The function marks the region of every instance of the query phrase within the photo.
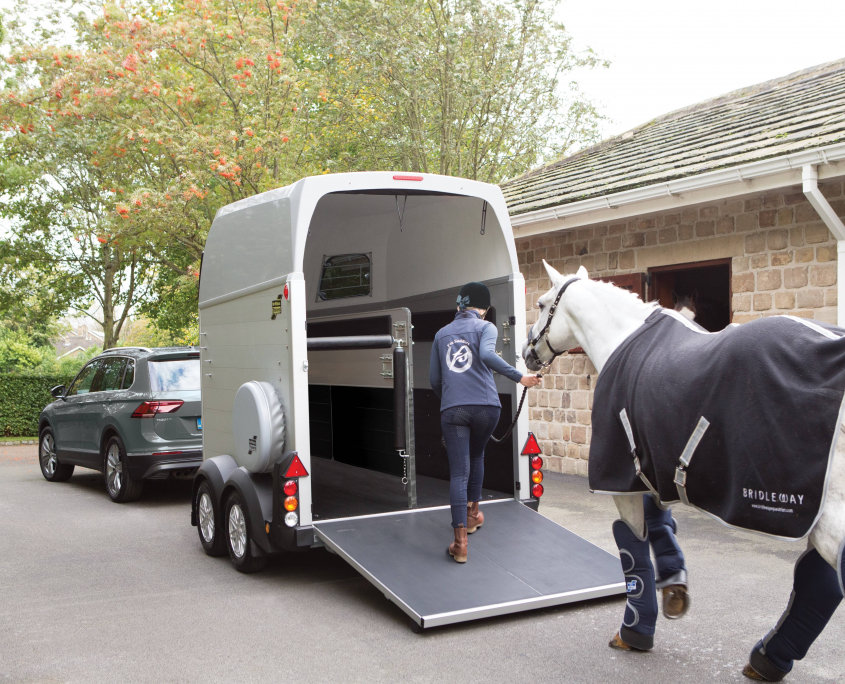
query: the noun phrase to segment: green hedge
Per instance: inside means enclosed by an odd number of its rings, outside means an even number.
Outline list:
[[[0,429],[4,436],[36,436],[38,429],[38,417],[42,409],[53,400],[49,390],[56,385],[69,383],[73,378],[54,374],[1,374],[0,379]]]

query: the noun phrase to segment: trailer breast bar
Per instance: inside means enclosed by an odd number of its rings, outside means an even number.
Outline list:
[[[387,334],[383,335],[366,335],[350,336],[318,337],[308,338],[307,343],[308,351],[325,350],[371,349],[390,348],[394,345],[394,338],[390,335]]]

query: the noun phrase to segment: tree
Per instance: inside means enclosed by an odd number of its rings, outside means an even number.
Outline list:
[[[343,128],[352,133],[341,150],[349,157],[363,158],[368,166],[435,172],[495,182],[524,172],[536,164],[596,138],[598,115],[579,95],[574,84],[564,82],[567,73],[578,67],[604,64],[591,52],[576,56],[564,27],[553,20],[554,3],[543,0],[382,0],[335,0],[323,3],[315,18],[318,28],[319,61],[324,63],[333,100],[342,114]],[[336,165],[355,164],[355,159],[340,159]]]

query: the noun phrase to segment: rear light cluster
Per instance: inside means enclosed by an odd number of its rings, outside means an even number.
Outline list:
[[[282,504],[285,512],[284,519],[285,525],[292,528],[296,526],[299,522],[299,517],[298,513],[299,505],[299,485],[298,478],[308,476],[308,472],[299,458],[298,454],[294,454],[291,460],[282,476],[284,478],[282,486],[282,492],[285,497]]]
[[[283,491],[285,495],[283,506],[286,512],[284,518],[285,524],[289,527],[293,527],[297,525],[298,521],[298,517],[297,510],[299,506],[299,501],[297,496],[299,487],[297,479],[286,480],[283,486]]]
[[[136,408],[132,414],[131,418],[151,418],[158,414],[163,414],[172,413],[178,410],[184,403],[182,400],[166,400],[162,401],[144,401]]]
[[[531,479],[532,483],[531,492],[533,496],[539,499],[544,494],[544,488],[542,484],[543,478],[543,474],[541,469],[543,465],[543,460],[539,455],[531,456]]]

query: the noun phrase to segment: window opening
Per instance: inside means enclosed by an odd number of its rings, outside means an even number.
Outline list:
[[[318,294],[318,299],[324,301],[359,296],[371,295],[371,258],[369,254],[352,254],[336,255],[324,258]]]
[[[678,305],[686,305],[694,311],[694,321],[710,332],[720,331],[731,322],[730,260],[715,260],[711,261],[673,265],[649,269],[649,297],[658,301],[660,305],[669,308],[674,308]]]

